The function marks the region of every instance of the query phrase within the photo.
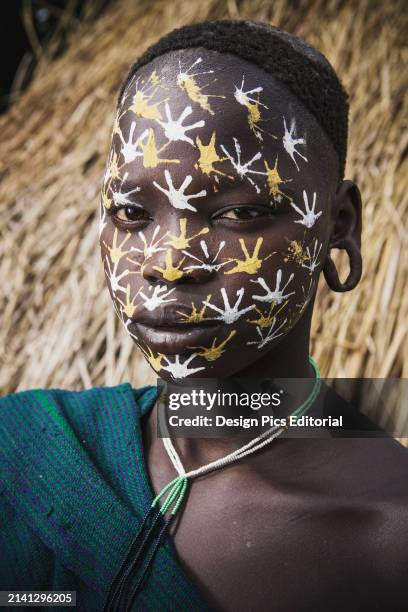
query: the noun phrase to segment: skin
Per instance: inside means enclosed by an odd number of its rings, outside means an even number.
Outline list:
[[[408,521],[406,484],[408,473],[406,449],[391,439],[287,439],[276,439],[272,444],[241,462],[194,481],[180,517],[172,532],[172,538],[181,566],[213,610],[235,611],[270,610],[272,606],[280,612],[307,611],[382,610],[403,611],[405,607]],[[146,457],[152,490],[156,495],[176,474],[156,433],[156,414],[153,409],[144,425]],[[221,448],[220,440],[196,440],[176,438],[176,445],[187,470],[217,458],[233,448]]]
[[[131,83],[119,108],[103,187],[100,244],[109,289],[117,314],[156,372],[165,380],[173,382],[176,362],[182,365],[193,355],[181,375],[226,378],[234,374],[280,377],[313,377],[308,360],[310,327],[317,282],[330,246],[346,239],[359,251],[361,203],[358,187],[350,180],[339,181],[336,152],[314,118],[286,89],[253,65],[233,57],[199,49],[166,54],[139,71]],[[269,610],[273,604],[278,611],[367,609],[399,610],[397,603],[403,592],[401,568],[407,564],[399,535],[407,521],[403,503],[407,470],[399,445],[392,440],[281,439],[243,461],[194,482],[180,519],[171,533],[180,564],[214,610]],[[173,329],[176,315],[180,324],[206,304],[204,316],[211,319],[223,305],[222,288],[232,304],[243,289],[239,309],[251,309],[232,322],[224,322],[209,332],[209,338],[191,349],[187,331]],[[143,421],[145,454],[152,490],[156,494],[176,475],[156,431],[157,415],[154,407]],[[177,439],[176,445],[187,470],[209,462],[242,445],[242,440],[230,439]],[[253,174],[241,178],[226,154],[235,155],[234,137],[239,141],[243,163],[262,153],[252,167],[262,173],[276,165],[281,181],[277,186],[281,194],[272,192],[265,175]],[[182,125],[197,125],[185,135],[194,142],[172,141],[166,134],[166,101],[173,119],[192,106]],[[163,322],[163,314],[171,318],[173,327],[158,330],[162,349],[156,350],[141,332],[140,323],[149,317]],[[207,193],[185,201],[195,209],[174,207],[163,189],[168,189],[167,170],[176,189],[191,175],[184,195]],[[200,170],[197,140],[208,145],[214,132],[218,160],[209,174]],[[284,284],[291,278],[282,300],[259,301],[254,296],[266,293],[257,279],[261,276],[265,286],[274,290],[280,270]],[[143,295],[149,296],[165,285],[172,301],[148,311]],[[204,239],[211,259],[219,252],[220,269],[191,268],[204,259],[200,241]],[[292,136],[306,141],[292,157],[284,147],[283,137],[296,120]],[[127,222],[127,205],[118,210],[113,206],[117,194],[128,193],[129,205],[143,207]],[[243,244],[250,255],[259,243],[258,261],[252,270],[234,269],[244,258]],[[141,155],[152,134],[165,164]],[[173,265],[182,273],[178,278],[163,277],[170,245]],[[311,226],[298,222],[306,210],[305,191],[309,207],[316,200]],[[253,90],[249,107],[235,98],[236,89]],[[187,237],[196,235],[185,248],[174,240],[182,231],[185,222]],[[184,72],[200,58],[188,74],[196,74],[194,83],[180,80],[180,63]],[[272,327],[277,336],[260,345]],[[143,146],[123,148],[125,142],[136,143],[138,138]],[[268,326],[253,322],[269,315]],[[209,352],[215,335],[218,352]],[[162,250],[145,251],[152,243]],[[380,462],[382,471],[371,469]],[[114,269],[118,283],[111,282]]]

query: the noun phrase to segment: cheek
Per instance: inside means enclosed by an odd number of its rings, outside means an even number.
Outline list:
[[[140,270],[143,258],[143,256],[138,253],[133,252],[132,247],[134,240],[134,236],[128,232],[119,231],[108,218],[105,226],[100,234],[99,241],[104,272],[107,284],[116,312],[123,323],[135,313],[137,307],[136,300],[136,295],[142,282]]]
[[[226,253],[235,262],[222,276],[221,280],[232,305],[236,303],[238,296],[242,294],[242,299],[239,305],[239,309],[246,312],[231,327],[236,330],[236,334],[229,348],[236,348],[244,344],[249,349],[261,349],[275,339],[288,332],[300,318],[315,289],[323,260],[324,245],[319,231],[304,230],[292,225],[292,235],[284,234],[284,238],[264,235],[258,257],[253,257],[255,249],[245,248],[250,257],[240,259],[234,250],[234,255]],[[273,250],[263,245],[275,245]]]

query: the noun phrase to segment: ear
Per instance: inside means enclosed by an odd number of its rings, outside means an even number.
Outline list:
[[[355,287],[360,280],[362,272],[361,241],[362,213],[361,194],[356,184],[350,180],[344,180],[337,186],[332,205],[332,226],[328,246],[328,251],[323,269],[324,275],[327,283],[332,290],[339,292],[349,291]],[[348,253],[350,261],[350,272],[345,282],[341,284],[338,273],[330,254],[332,248],[344,249]]]

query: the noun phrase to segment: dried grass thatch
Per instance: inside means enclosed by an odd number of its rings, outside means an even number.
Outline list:
[[[350,141],[347,176],[360,184],[364,203],[364,277],[357,290],[343,296],[330,292],[321,278],[312,332],[312,352],[327,377],[408,377],[407,353],[408,291],[404,291],[408,274],[407,231],[404,223],[408,210],[408,192],[403,180],[407,167],[403,154],[408,142],[404,121],[404,67],[408,61],[404,40],[404,2],[313,0],[206,0],[117,0],[98,21],[79,26],[71,36],[67,52],[51,63],[39,49],[40,62],[31,86],[1,119],[1,181],[0,264],[2,285],[1,308],[1,355],[0,386],[2,393],[29,387],[54,386],[72,389],[131,380],[134,386],[154,381],[154,374],[119,325],[105,287],[97,244],[97,214],[99,190],[114,113],[115,96],[122,78],[135,57],[165,32],[183,24],[222,17],[261,19],[300,35],[323,51],[334,65],[351,95]]]

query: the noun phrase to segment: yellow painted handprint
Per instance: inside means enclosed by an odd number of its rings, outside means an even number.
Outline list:
[[[232,274],[242,272],[249,274],[256,274],[261,267],[262,263],[275,253],[271,253],[263,259],[258,258],[259,251],[263,241],[263,237],[259,237],[254,248],[252,255],[249,255],[244,239],[240,238],[239,240],[245,259],[241,260],[236,258],[231,258],[227,261],[235,261],[236,265],[231,269],[227,271],[224,271],[224,274]]]
[[[232,330],[224,341],[220,342],[220,344],[216,345],[217,338],[214,338],[210,347],[205,347],[201,346],[195,347],[196,346],[187,347],[194,349],[202,349],[196,355],[201,356],[208,361],[214,361],[218,359],[225,351],[224,347],[231,338],[236,334],[236,330]]]

